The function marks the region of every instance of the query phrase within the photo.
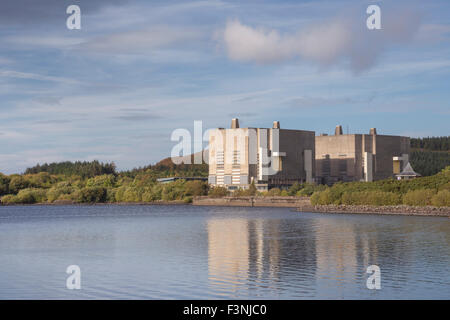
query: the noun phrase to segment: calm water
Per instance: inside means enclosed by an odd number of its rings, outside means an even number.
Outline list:
[[[26,206],[0,207],[0,299],[241,299],[375,299],[450,298],[450,219],[444,218],[299,213],[285,208],[242,208],[175,206]],[[66,290],[66,267],[73,264],[81,267],[81,290]],[[366,286],[366,267],[373,264],[381,268],[381,290],[369,290]]]

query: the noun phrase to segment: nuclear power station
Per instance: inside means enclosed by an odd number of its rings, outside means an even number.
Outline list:
[[[282,129],[279,121],[274,121],[271,128],[240,128],[238,119],[232,119],[230,129],[218,128],[210,131],[209,142],[209,174],[208,181],[210,185],[225,187],[230,190],[235,190],[239,188],[246,189],[253,183],[259,191],[267,190],[274,187],[286,188],[296,183],[318,183],[330,185],[340,181],[346,182],[353,181],[372,181],[394,177],[402,172],[408,165],[410,147],[410,141],[409,137],[386,135],[379,135],[375,128],[371,128],[368,134],[343,134],[342,127],[337,125],[334,135],[323,134],[316,136],[314,131],[291,129]]]

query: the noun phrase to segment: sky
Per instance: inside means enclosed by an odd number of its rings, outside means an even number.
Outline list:
[[[114,161],[120,171],[151,164],[169,156],[177,141],[170,141],[173,130],[184,128],[193,133],[194,121],[202,121],[203,129],[230,126],[231,118],[238,117],[242,127],[271,127],[273,120],[280,120],[281,128],[311,130],[319,133],[333,133],[336,125],[342,125],[345,133],[368,133],[371,127],[377,127],[377,133],[417,137],[450,135],[450,0],[413,1],[387,0],[381,1],[341,0],[240,1],[210,0],[189,1],[109,0],[2,0],[0,6],[0,173],[19,173],[38,163],[83,160]],[[381,10],[381,30],[369,30],[366,25],[368,5],[377,4]],[[74,3],[81,8],[81,29],[68,29],[66,8]]]

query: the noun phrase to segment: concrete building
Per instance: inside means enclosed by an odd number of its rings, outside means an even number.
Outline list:
[[[315,152],[315,133],[311,131],[281,129],[278,121],[273,122],[273,128],[240,128],[238,119],[233,119],[230,129],[219,128],[210,131],[209,144],[209,184],[213,186],[222,186],[232,190],[240,188],[247,189],[253,181],[259,190],[265,190],[275,187],[287,187],[297,182],[314,182],[315,164],[314,158]]]
[[[324,134],[316,137],[315,142],[315,147],[316,177],[318,183],[328,184],[332,184],[339,181],[370,181],[391,178],[400,173],[409,161],[410,143],[410,138],[408,137],[385,135],[378,135],[375,128],[370,129],[369,134],[343,134],[341,126],[337,126],[335,130],[335,134],[331,136]]]

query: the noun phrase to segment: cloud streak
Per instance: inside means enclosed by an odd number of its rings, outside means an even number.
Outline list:
[[[81,44],[80,47],[85,50],[96,52],[109,53],[149,53],[152,49],[167,48],[172,48],[181,44],[188,44],[200,39],[203,33],[192,28],[180,28],[169,26],[160,25],[145,29],[115,33],[95,38]]]

